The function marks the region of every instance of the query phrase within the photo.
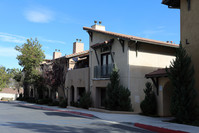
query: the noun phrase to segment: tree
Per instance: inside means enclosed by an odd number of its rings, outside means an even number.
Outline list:
[[[23,85],[22,81],[23,83],[23,78],[22,80],[23,75],[21,70],[17,69],[17,71],[15,73],[13,78],[16,82],[15,86],[17,89],[19,94],[20,91],[20,87]]]
[[[126,111],[130,111],[132,110],[131,105],[130,96],[130,92],[127,87],[126,89],[124,86],[120,85],[120,78],[118,72],[119,71],[115,68],[114,68],[111,74],[110,78],[110,82],[107,87],[107,93],[106,108],[111,110]]]
[[[52,80],[51,84],[52,82],[51,87],[53,88],[52,91],[54,92],[58,91],[58,88],[62,89],[62,90],[64,97],[62,98],[66,99],[65,92],[64,94],[65,90],[65,81],[67,70],[67,66],[68,60],[65,58],[61,58],[59,59],[53,60],[52,73],[51,72],[52,76]]]
[[[44,52],[41,48],[42,46],[37,39],[33,40],[31,37],[31,39],[27,39],[27,43],[25,43],[21,46],[16,46],[15,49],[21,53],[21,54],[17,56],[17,58],[19,61],[19,66],[20,64],[23,68],[24,76],[24,84],[23,82],[24,88],[24,96],[27,97],[28,97],[28,90],[27,86],[30,85],[35,82],[35,77],[39,76],[39,71],[37,69],[42,62],[45,57]]]
[[[194,69],[191,63],[191,57],[189,56],[188,55],[185,49],[180,45],[180,47],[176,52],[176,56],[175,60],[172,61],[170,67],[166,69],[168,74],[168,76],[173,86],[173,93],[171,99],[171,105],[170,109],[173,116],[174,115],[175,116],[177,121],[181,123],[186,123],[190,122],[195,119],[195,115],[196,109],[195,111],[196,103],[195,105],[196,92],[194,86]]]
[[[16,74],[17,76],[18,73],[22,73],[20,72],[22,71],[17,68],[9,69],[9,67],[6,71],[8,75],[9,79],[7,82],[8,86],[12,88],[15,87],[13,88],[18,88],[19,87],[19,83],[18,85],[19,81],[18,83],[14,78]]]
[[[141,101],[140,107],[142,111],[143,114],[148,115],[152,115],[156,114],[157,110],[157,103],[154,91],[152,89],[152,84],[149,82],[148,82],[145,84],[146,88],[145,90],[144,88],[145,98],[142,102]]]
[[[5,67],[1,66],[0,67],[0,90],[3,88],[7,87],[7,83],[9,79],[9,75],[8,75]]]

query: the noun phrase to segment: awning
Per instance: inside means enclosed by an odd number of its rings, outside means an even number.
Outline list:
[[[161,77],[168,77],[168,75],[165,68],[163,69],[159,69],[145,75],[146,78]]]
[[[159,69],[150,73],[149,73],[144,76],[147,78],[152,78],[150,79],[154,82],[153,83],[155,86],[157,90],[157,95],[159,95],[159,78],[164,77],[168,77],[168,75],[165,68],[163,69]]]

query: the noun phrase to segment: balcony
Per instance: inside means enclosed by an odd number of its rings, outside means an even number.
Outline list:
[[[94,78],[110,78],[110,74],[111,74],[113,67],[114,69],[114,64],[109,64],[107,65],[99,66],[95,66],[94,69]]]

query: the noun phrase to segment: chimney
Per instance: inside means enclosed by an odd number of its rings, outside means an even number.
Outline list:
[[[55,49],[55,52],[53,52],[53,59],[56,59],[61,57],[61,54],[60,50]]]
[[[76,42],[73,43],[73,54],[76,53],[84,51],[84,43],[81,42],[81,39],[76,39]]]
[[[97,25],[97,21],[94,21],[95,24],[92,26],[90,27],[94,29],[99,30],[105,31],[105,26],[101,25],[102,22],[100,20]]]

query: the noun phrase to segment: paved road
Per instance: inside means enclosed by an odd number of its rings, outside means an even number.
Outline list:
[[[59,133],[63,132],[82,133],[82,132],[89,133],[107,133],[112,132],[116,133],[118,132],[127,133],[131,132],[136,133],[151,133],[151,132],[133,127],[133,125],[126,125],[94,118],[91,119],[77,116],[65,113],[56,112],[30,108],[20,106],[16,104],[10,103],[4,103],[0,102],[0,133],[36,133],[34,132],[43,133]]]

